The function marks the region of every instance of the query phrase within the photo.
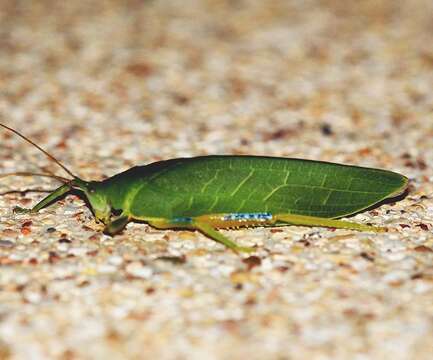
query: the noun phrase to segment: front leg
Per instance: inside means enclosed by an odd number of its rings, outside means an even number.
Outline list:
[[[120,215],[119,217],[112,219],[109,220],[105,225],[103,232],[108,235],[113,236],[119,233],[123,230],[130,220],[129,216],[124,215]]]
[[[69,191],[71,190],[71,187],[69,183],[68,183],[61,186],[55,190],[43,199],[32,208],[30,209],[22,208],[17,206],[14,208],[14,212],[17,213],[35,213],[56,200],[61,197]]]

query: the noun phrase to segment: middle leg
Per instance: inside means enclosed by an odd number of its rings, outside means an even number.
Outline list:
[[[253,248],[240,246],[221,233],[216,229],[216,224],[211,222],[208,218],[204,216],[198,217],[184,217],[169,219],[157,219],[145,220],[152,226],[156,228],[163,229],[184,228],[192,230],[197,230],[203,233],[203,234],[227,247],[236,252],[253,252],[256,250]]]
[[[103,232],[108,235],[114,236],[114,235],[119,233],[123,230],[130,220],[129,216],[124,215],[120,215],[119,217],[112,219],[107,223],[106,224],[104,229]]]

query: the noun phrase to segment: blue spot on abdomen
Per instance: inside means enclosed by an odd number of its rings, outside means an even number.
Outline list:
[[[222,218],[225,221],[254,221],[254,220],[258,221],[262,221],[271,220],[273,216],[272,215],[271,213],[267,212],[262,212],[258,213],[234,213],[226,215]]]
[[[192,218],[190,217],[178,217],[171,219],[171,222],[175,224],[183,223],[184,224],[188,224],[192,223]]]

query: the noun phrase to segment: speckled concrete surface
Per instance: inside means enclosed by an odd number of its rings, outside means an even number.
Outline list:
[[[122,235],[111,238],[101,234],[86,205],[73,195],[35,215],[13,215],[12,208],[17,205],[30,206],[44,195],[36,192],[10,193],[14,190],[55,188],[55,181],[32,178],[3,178],[0,186],[0,274],[0,359],[9,359],[363,359],[430,359],[433,349],[433,7],[431,0],[342,2],[338,0],[310,1],[191,1],[2,1],[0,5],[0,120],[28,135],[83,177],[98,180],[134,165],[167,158],[205,154],[253,154],[301,157],[385,168],[403,173],[411,179],[410,194],[403,200],[356,216],[353,220],[389,226],[390,232],[376,235],[342,230],[303,227],[263,228],[227,232],[240,244],[258,246],[254,256],[238,256],[196,232],[157,231],[144,224],[131,224]],[[61,174],[58,169],[33,148],[1,130],[0,172],[34,171],[44,167]]]

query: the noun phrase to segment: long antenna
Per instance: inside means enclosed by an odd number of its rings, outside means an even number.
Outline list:
[[[37,148],[39,150],[44,153],[47,157],[53,161],[58,165],[65,171],[74,178],[76,178],[76,176],[58,160],[38,145],[22,134],[16,130],[12,128],[1,123],[0,122],[0,126],[12,132],[20,137]]]
[[[52,178],[64,183],[69,183],[71,180],[67,178],[59,176],[53,174],[37,173],[22,171],[18,171],[20,172],[13,172],[4,174],[0,174],[0,179],[5,178],[11,176],[23,176],[27,177],[34,176]]]
[[[50,193],[56,190],[56,189],[49,190],[41,189],[27,189],[23,190],[11,190],[0,193],[0,196],[3,196],[11,194],[17,194],[25,195],[28,193],[34,192],[35,193]]]

